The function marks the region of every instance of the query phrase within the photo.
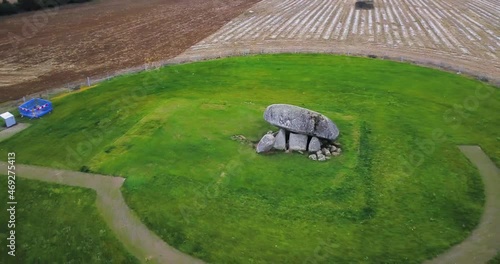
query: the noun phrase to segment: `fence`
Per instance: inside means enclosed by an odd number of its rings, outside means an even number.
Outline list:
[[[351,48],[336,49],[321,47],[276,47],[256,46],[256,47],[236,49],[218,49],[200,52],[194,51],[189,51],[174,58],[145,64],[138,66],[94,76],[90,76],[83,80],[68,83],[62,87],[35,93],[24,97],[24,98],[29,99],[33,97],[40,97],[48,99],[55,94],[77,90],[85,86],[91,86],[118,76],[137,73],[165,66],[209,60],[237,56],[243,56],[259,54],[300,53],[321,53],[374,58],[410,63],[422,66],[429,67],[465,75],[484,81],[489,82],[495,86],[500,87],[500,76],[490,76],[483,73],[456,65],[452,65],[444,62],[438,58],[433,59],[429,58],[422,58],[414,55],[398,56],[397,51],[390,51],[381,49],[379,52],[372,52],[368,55],[360,48]],[[0,104],[0,111],[12,108],[23,102],[23,98],[16,100]]]

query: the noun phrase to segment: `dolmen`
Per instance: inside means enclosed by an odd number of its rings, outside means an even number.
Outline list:
[[[311,160],[325,161],[331,157],[340,155],[341,151],[340,145],[336,140],[339,135],[339,130],[334,122],[322,114],[308,109],[292,105],[284,104],[274,104],[267,107],[264,113],[264,119],[270,124],[278,127],[280,131],[274,132],[271,131],[262,137],[256,147],[256,153],[266,153],[274,150],[283,151],[295,151],[301,153],[308,152]]]

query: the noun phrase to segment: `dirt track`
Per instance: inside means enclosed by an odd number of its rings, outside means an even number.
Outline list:
[[[127,249],[131,252],[142,262],[163,263],[204,263],[171,247],[150,231],[128,207],[121,194],[120,189],[125,179],[122,178],[68,171],[17,164],[17,176],[68,185],[94,189],[97,193],[97,206],[107,223]],[[473,164],[477,166],[484,183],[486,200],[485,209],[480,222],[478,226],[467,239],[431,260],[425,262],[425,264],[444,263],[456,264],[483,263],[492,258],[500,248],[500,202],[498,190],[500,186],[500,171],[479,146],[460,146],[461,150]],[[6,171],[8,163],[0,162],[0,171]]]
[[[450,65],[459,70],[487,76],[493,79],[500,78],[500,21],[498,17],[500,6],[500,0],[464,0],[460,1],[448,0],[375,0],[375,10],[355,10],[353,0],[264,0],[224,26],[218,31],[185,52],[184,57],[204,57],[223,54],[254,52],[261,50],[266,52],[293,51],[306,51],[342,53],[371,54],[395,58],[400,57],[437,65]]]
[[[83,81],[86,77],[174,57],[211,34],[259,0],[148,0],[144,1],[122,0],[102,0],[83,4],[65,6],[59,9],[54,9],[0,18],[0,102],[19,98],[23,96],[48,89],[57,88],[74,81]]]
[[[179,251],[166,243],[154,233],[147,228],[127,205],[121,193],[120,189],[125,180],[124,178],[55,169],[33,166],[16,164],[16,175],[20,177],[66,185],[94,189],[97,194],[96,205],[108,225],[125,247],[131,253],[138,258],[141,263],[168,263],[191,264],[202,264],[204,262]],[[0,171],[7,171],[8,163],[0,161]]]

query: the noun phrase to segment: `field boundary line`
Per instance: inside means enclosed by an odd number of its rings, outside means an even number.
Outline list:
[[[126,178],[93,174],[28,165],[17,164],[16,168],[19,177],[66,185],[94,189],[97,193],[96,206],[106,222],[126,248],[142,262],[161,263],[205,263],[200,260],[181,252],[170,246],[143,224],[138,217],[127,205],[120,190]],[[500,250],[500,192],[500,171],[479,146],[459,146],[460,150],[473,165],[477,167],[485,187],[485,203],[484,210],[478,225],[466,239],[431,260],[425,261],[424,264],[458,264],[483,263],[493,258]],[[0,161],[0,171],[7,171],[8,163]]]
[[[459,146],[460,151],[464,154],[471,163],[478,168],[480,174],[484,184],[485,202],[484,210],[479,224],[465,240],[454,246],[430,261],[423,262],[426,264],[458,264],[485,263],[493,258],[500,250],[500,191],[500,170],[479,146],[471,145],[464,146]]]
[[[123,244],[126,249],[136,257],[142,263],[146,262],[151,263],[169,263],[192,264],[205,263],[200,260],[179,251],[169,245],[144,225],[136,214],[129,208],[124,199],[120,189],[125,181],[125,178],[95,174],[91,174],[74,171],[62,170],[36,166],[16,164],[17,177],[71,186],[87,188],[95,190],[97,194],[96,203],[96,207],[109,227],[114,233],[117,239]],[[6,172],[8,164],[0,161],[0,172]]]

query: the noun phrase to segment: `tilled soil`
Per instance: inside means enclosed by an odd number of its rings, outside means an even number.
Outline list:
[[[306,51],[373,55],[395,58],[402,57],[406,60],[446,67],[495,79],[500,79],[500,21],[498,17],[500,10],[500,0],[407,0],[403,1],[393,0],[376,0],[373,9],[355,9],[354,0],[263,0],[213,34],[185,52],[183,57],[209,57],[219,53],[223,55],[275,51],[297,52]]]
[[[144,1],[122,0],[103,0],[82,4],[70,5],[60,8],[22,14],[0,18],[0,103],[49,89],[58,88],[75,81],[84,81],[87,76],[101,75],[106,73],[147,63],[172,58],[216,31],[230,20],[239,15],[259,0],[150,0]]]

